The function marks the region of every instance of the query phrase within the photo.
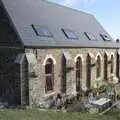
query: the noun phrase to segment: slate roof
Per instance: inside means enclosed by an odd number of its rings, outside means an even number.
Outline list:
[[[49,2],[45,0],[2,0],[2,2],[8,14],[10,19],[19,35],[21,40],[25,47],[56,47],[54,48],[61,47],[95,47],[110,48],[117,48],[119,47],[118,43],[113,42],[105,41],[100,37],[100,33],[108,35],[110,38],[110,36],[95,18],[93,15],[79,11]],[[47,37],[42,37],[36,36],[35,32],[31,26],[33,24],[38,25],[42,25],[46,26],[53,35],[53,38]],[[69,29],[75,32],[76,36],[80,39],[76,40],[71,40],[66,38],[61,30],[61,28]],[[86,32],[90,32],[94,34],[97,40],[98,41],[90,41],[83,33]]]

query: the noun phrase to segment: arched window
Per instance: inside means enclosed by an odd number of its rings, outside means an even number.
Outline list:
[[[97,78],[100,77],[101,73],[101,61],[100,56],[97,56],[96,67],[96,76]]]
[[[105,52],[104,57],[104,80],[107,81],[108,79],[108,56]]]
[[[87,69],[86,67],[86,72],[87,84],[87,88],[90,89],[91,85],[91,57],[88,53],[86,60],[86,65]]]
[[[82,62],[80,57],[78,57],[76,63],[76,90],[79,91],[80,91],[80,86],[81,88],[80,84],[80,80],[82,79]]]
[[[66,84],[67,80],[66,76],[67,78],[66,65],[66,59],[64,55],[62,55],[61,66],[61,76],[62,74],[61,79],[61,91],[64,93],[66,93]]]
[[[51,91],[53,90],[54,84],[54,67],[52,59],[49,58],[46,62],[45,69],[45,76],[46,80],[45,89],[46,92]]]
[[[114,65],[114,58],[112,54],[111,57],[111,65],[110,72],[113,73]]]
[[[119,75],[120,71],[120,65],[119,60],[120,62],[120,56],[118,52],[117,51],[116,57],[117,55],[116,62],[116,75],[119,79],[120,75],[120,73]]]

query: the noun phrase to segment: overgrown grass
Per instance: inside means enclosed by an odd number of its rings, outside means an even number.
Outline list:
[[[120,120],[120,110],[118,110],[114,109],[105,115],[101,116],[97,115],[92,115],[88,113],[65,113],[61,112],[47,111],[40,111],[36,109],[27,109],[23,110],[17,109],[3,109],[5,110],[0,110],[0,120]]]

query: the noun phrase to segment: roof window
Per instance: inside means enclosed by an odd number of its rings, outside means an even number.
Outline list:
[[[62,30],[65,36],[69,39],[78,39],[75,33],[73,32],[75,31],[63,29]]]
[[[96,41],[97,40],[93,34],[89,32],[84,32],[84,33],[89,40]]]
[[[100,34],[100,35],[104,41],[111,41],[111,38],[108,36],[104,34]]]
[[[53,36],[47,27],[39,25],[33,25],[32,23],[32,27],[35,32],[37,36],[44,37],[53,37]]]

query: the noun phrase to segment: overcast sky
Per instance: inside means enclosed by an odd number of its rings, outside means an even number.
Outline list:
[[[119,38],[120,38],[120,0],[49,0],[47,1],[55,2],[59,4],[63,5],[76,9],[90,13],[94,15],[97,19],[109,33],[114,39]]]

